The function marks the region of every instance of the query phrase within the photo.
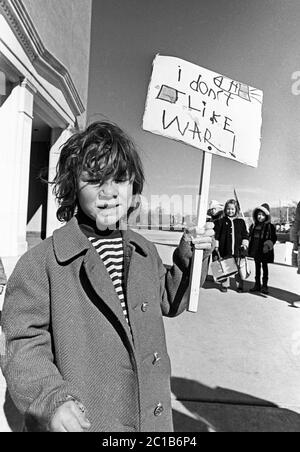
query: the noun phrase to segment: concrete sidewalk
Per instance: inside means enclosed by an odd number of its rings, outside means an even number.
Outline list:
[[[197,314],[187,312],[175,319],[165,319],[167,341],[172,364],[172,383],[175,430],[180,431],[205,431],[209,429],[215,431],[300,431],[300,308],[300,278],[295,269],[279,265],[270,265],[270,295],[244,293],[240,294],[232,290],[225,294],[220,292],[218,287],[212,280],[208,280],[201,292]],[[248,290],[253,284],[254,268],[252,276],[246,284]]]
[[[294,268],[280,264],[270,265],[270,295],[244,293],[240,294],[231,289],[227,294],[221,293],[218,286],[209,278],[201,290],[198,313],[186,312],[175,319],[165,319],[168,347],[172,365],[172,401],[174,412],[175,431],[223,431],[227,432],[250,431],[300,431],[300,308],[300,277]],[[4,413],[0,413],[0,431],[18,430],[19,426],[19,418],[11,402],[7,398]],[[165,263],[170,263],[173,248],[158,244],[159,251]],[[5,383],[2,376],[0,382],[0,405],[4,405]],[[252,269],[251,278],[246,282],[247,290],[253,285],[254,275],[253,262],[250,262]]]

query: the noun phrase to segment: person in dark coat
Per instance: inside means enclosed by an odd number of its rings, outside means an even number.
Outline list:
[[[211,221],[215,222],[216,221],[223,217],[224,211],[224,205],[215,200],[212,200],[209,204],[209,208],[207,212],[207,215]]]
[[[194,248],[204,249],[202,284],[207,272],[207,261],[211,252],[213,231],[211,223],[201,230],[186,231],[173,255],[173,266],[168,269],[164,267],[154,244],[127,227],[128,212],[134,209],[143,187],[144,175],[140,159],[132,142],[117,125],[104,121],[91,124],[87,129],[72,136],[62,148],[54,182],[54,191],[59,202],[58,219],[68,222],[51,236],[21,257],[8,283],[3,310],[1,364],[9,392],[17,408],[23,413],[26,431],[75,432],[146,432],[173,431],[170,380],[171,367],[166,345],[163,316],[175,317],[187,308],[186,290],[189,284],[190,266]]]
[[[224,216],[215,222],[215,242],[214,259],[219,255],[222,258],[234,257],[236,260],[241,257],[245,257],[248,246],[248,231],[244,220],[238,217],[239,211],[238,204],[235,199],[231,199],[226,202],[224,209]],[[235,277],[238,291],[243,292],[243,282],[238,272]],[[230,278],[228,278],[221,283],[221,292],[227,292],[230,282]]]
[[[300,274],[300,202],[299,202],[296,209],[294,222],[290,232],[291,240],[293,243],[293,253],[298,257],[295,259],[297,263],[295,263],[298,268],[297,273]]]
[[[255,274],[255,286],[249,291],[254,292],[261,292],[265,294],[269,294],[268,287],[268,280],[269,278],[268,263],[274,263],[274,246],[277,240],[276,230],[274,225],[271,222],[270,208],[268,204],[266,202],[253,210],[253,223],[250,228],[249,233],[250,237],[249,246],[249,256],[255,259],[256,276]],[[263,271],[262,284],[261,283],[261,267]]]

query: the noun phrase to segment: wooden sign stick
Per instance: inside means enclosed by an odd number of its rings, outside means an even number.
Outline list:
[[[197,227],[203,227],[206,223],[208,200],[211,173],[212,159],[212,154],[204,151],[203,157],[199,196],[197,215]],[[201,276],[202,270],[203,250],[194,249],[190,279],[190,290],[188,311],[193,312],[197,312],[200,289]]]

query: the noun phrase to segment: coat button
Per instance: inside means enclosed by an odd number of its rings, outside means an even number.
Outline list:
[[[143,304],[142,302],[141,308],[142,312],[146,312],[148,308],[148,302],[144,302]]]
[[[157,352],[156,352],[152,355],[154,355],[154,358],[152,362],[153,365],[158,365],[161,360],[161,358]]]
[[[164,409],[163,405],[160,403],[159,402],[155,408],[154,413],[155,416],[159,416],[163,413]]]

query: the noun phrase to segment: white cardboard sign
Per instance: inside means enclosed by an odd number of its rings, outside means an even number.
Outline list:
[[[247,85],[194,64],[175,57],[157,55],[153,62],[153,70],[148,92],[143,122],[143,129],[166,137],[184,142],[200,150],[228,158],[253,167],[257,167],[259,155],[261,135],[263,91]]]

